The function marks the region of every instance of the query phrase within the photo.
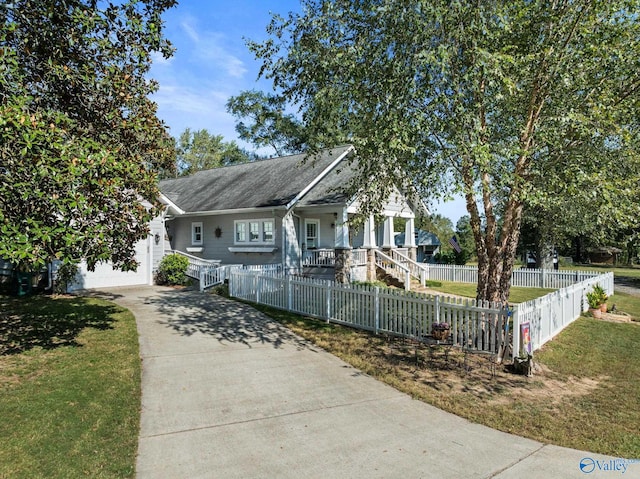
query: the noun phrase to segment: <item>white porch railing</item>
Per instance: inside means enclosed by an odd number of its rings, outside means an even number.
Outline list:
[[[335,249],[314,249],[304,251],[303,259],[302,264],[306,267],[333,267],[335,264]]]
[[[353,250],[352,251],[352,266],[362,266],[367,264],[367,250],[365,249],[355,249]]]
[[[411,273],[409,268],[386,254],[378,250],[375,250],[375,262],[376,266],[384,270],[389,274],[399,280],[404,282],[405,290],[410,291],[410,285]]]
[[[391,249],[391,257],[395,260],[408,268],[409,268],[410,274],[418,280],[423,287],[426,283],[426,270],[421,264],[416,262],[411,259],[405,254],[402,253],[400,249]]]
[[[224,282],[227,271],[226,269],[220,268],[221,262],[220,260],[208,260],[200,258],[178,250],[172,250],[167,252],[169,254],[177,254],[186,257],[189,262],[186,273],[186,275],[199,281],[200,291],[220,283]]]
[[[335,267],[335,249],[324,248],[322,249],[307,250],[304,252],[302,264],[305,267]],[[367,264],[367,249],[354,249],[351,251],[352,259],[352,266],[361,266]]]

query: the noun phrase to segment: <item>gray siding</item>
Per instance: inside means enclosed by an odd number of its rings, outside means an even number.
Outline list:
[[[282,262],[282,235],[281,228],[283,220],[268,213],[242,214],[207,216],[181,217],[167,221],[167,230],[170,237],[172,249],[185,252],[193,246],[202,247],[202,253],[193,252],[189,254],[206,259],[220,260],[224,264],[278,264]],[[241,246],[234,243],[234,220],[248,220],[250,219],[275,219],[274,246],[278,249],[272,253],[238,253],[230,252],[228,248]],[[203,227],[203,245],[192,245],[191,226],[192,222],[201,222]],[[219,238],[215,236],[215,230],[219,227],[222,233]]]

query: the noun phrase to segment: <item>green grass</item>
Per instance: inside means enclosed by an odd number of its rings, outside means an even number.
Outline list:
[[[631,279],[634,282],[640,287],[640,267],[617,266],[609,265],[583,265],[580,264],[576,265],[572,265],[566,268],[561,269],[566,269],[584,271],[594,271],[600,273],[613,272],[616,277],[622,277]]]
[[[259,305],[253,305],[298,334],[364,372],[418,399],[477,423],[547,443],[625,458],[640,458],[640,375],[640,324],[609,322],[582,316],[534,356],[543,369],[530,378],[513,374],[506,368],[499,368],[496,375],[492,377],[484,358],[474,357],[468,370],[462,367],[461,353],[452,352],[449,363],[431,359],[433,354],[423,345],[372,334]],[[640,318],[640,298],[617,293],[609,301],[635,318]]]
[[[426,285],[430,288],[445,294],[452,294],[471,298],[475,298],[477,286],[475,283],[462,283],[443,281],[429,282]],[[509,300],[510,303],[520,303],[543,296],[553,291],[553,289],[534,288],[512,287],[510,291]]]
[[[34,297],[25,299],[0,297],[0,423],[0,477],[23,478],[74,478],[78,477],[121,478],[134,476],[139,426],[140,391],[140,365],[136,327],[131,313],[111,303],[95,299]]]

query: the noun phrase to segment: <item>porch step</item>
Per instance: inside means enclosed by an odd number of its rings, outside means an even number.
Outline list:
[[[376,266],[376,279],[383,282],[389,286],[395,287],[400,289],[404,289],[405,287],[404,281],[399,279],[392,275],[382,268]]]

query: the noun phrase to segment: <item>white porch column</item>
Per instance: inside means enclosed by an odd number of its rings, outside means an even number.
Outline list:
[[[364,228],[363,248],[367,248],[367,281],[376,281],[375,252],[377,247],[376,232],[376,227],[374,217],[375,216],[371,215],[365,220]]]
[[[348,215],[347,209],[343,208],[337,215],[335,226],[335,248],[350,248],[349,236]]]
[[[300,262],[301,256],[298,243],[293,215],[290,212],[286,214],[282,220],[283,223],[282,228],[283,233],[282,244],[283,244],[282,251],[282,261],[283,267],[286,272],[297,271],[300,267]]]
[[[377,248],[376,239],[376,230],[375,223],[373,215],[371,215],[365,220],[364,227],[364,231],[363,248]]]
[[[411,260],[416,261],[417,257],[417,249],[416,245],[415,236],[414,218],[408,218],[405,224],[405,231],[404,236],[405,240],[403,246],[408,249],[408,255]]]
[[[411,248],[416,246],[415,238],[414,225],[414,218],[408,218],[405,224],[405,231],[404,244],[403,246],[407,248]]]
[[[395,242],[394,240],[395,234],[393,222],[393,217],[387,215],[384,222],[384,239],[382,247],[385,249],[395,248]]]

